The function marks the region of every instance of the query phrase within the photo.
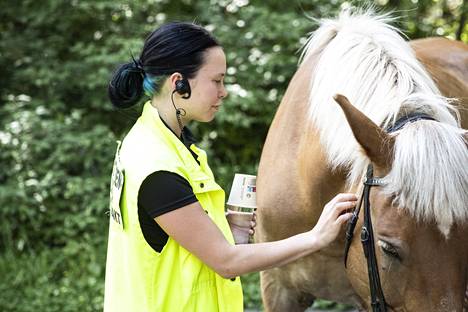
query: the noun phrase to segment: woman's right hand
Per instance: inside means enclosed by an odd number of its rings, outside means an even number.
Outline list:
[[[314,228],[311,231],[315,237],[319,249],[325,247],[335,240],[340,232],[342,225],[348,221],[352,215],[351,209],[355,207],[357,202],[357,198],[355,194],[349,193],[340,193],[333,198],[330,202],[326,204],[318,221]]]

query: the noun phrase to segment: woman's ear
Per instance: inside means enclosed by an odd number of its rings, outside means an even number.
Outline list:
[[[179,73],[179,72],[175,72],[169,76],[168,81],[170,82],[171,92],[175,90],[176,90],[176,83],[178,80],[182,80],[183,78],[182,74]]]

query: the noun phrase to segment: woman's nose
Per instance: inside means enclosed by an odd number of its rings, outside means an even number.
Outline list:
[[[225,98],[227,97],[228,93],[225,87],[226,86],[223,86],[219,97],[224,99]]]

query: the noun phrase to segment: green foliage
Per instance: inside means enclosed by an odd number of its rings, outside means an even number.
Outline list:
[[[102,303],[107,229],[108,185],[116,139],[121,138],[138,116],[137,112],[116,112],[107,100],[106,85],[116,64],[130,61],[130,52],[138,56],[146,35],[161,24],[171,20],[195,21],[213,31],[225,49],[228,63],[227,87],[230,94],[214,123],[191,125],[209,154],[212,166],[221,185],[228,191],[234,172],[255,174],[268,127],[297,65],[299,50],[316,24],[306,17],[329,17],[351,3],[337,0],[284,1],[234,0],[179,1],[155,0],[115,1],[111,0],[20,1],[6,0],[0,11],[0,201],[0,294],[0,311],[100,311]],[[468,29],[463,21],[466,17],[466,3],[458,1],[404,0],[377,0],[375,6],[386,11],[394,9],[402,17],[399,26],[412,38],[434,35],[458,36],[468,42]],[[243,277],[246,307],[260,307],[258,273]],[[359,5],[368,2],[359,0],[352,3]]]
[[[241,277],[242,286],[243,286],[244,303],[244,307],[248,309],[253,309],[259,307],[262,303],[261,298],[261,294],[260,290],[258,286],[260,282],[259,273],[250,273],[252,274],[247,274]]]
[[[0,274],[2,278],[0,285],[0,311],[10,311],[33,312],[39,311],[56,312],[87,312],[102,311],[104,285],[103,284],[104,273],[105,249],[101,245],[98,248],[84,245],[76,246],[71,245],[61,249],[54,248],[42,250],[38,253],[28,252],[17,254],[7,252],[0,257]]]
[[[105,243],[104,230],[107,220],[105,213],[108,205],[108,178],[111,168],[109,160],[113,154],[115,137],[105,125],[99,125],[89,128],[83,126],[84,111],[72,108],[69,115],[59,117],[52,114],[45,104],[39,104],[40,100],[34,102],[27,97],[23,97],[13,98],[1,108],[6,115],[1,133],[2,153],[2,162],[10,165],[3,167],[0,202],[3,220],[0,228],[1,242],[10,248],[14,248],[20,251],[27,250],[36,250],[46,247],[62,247],[75,241],[96,242]]]
[[[342,304],[333,302],[326,300],[318,300],[313,304],[312,308],[319,310],[330,311],[330,310],[338,312],[339,311],[348,311],[352,310],[352,307]]]

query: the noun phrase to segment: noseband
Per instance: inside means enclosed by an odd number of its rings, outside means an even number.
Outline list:
[[[355,227],[357,223],[362,204],[364,202],[364,220],[361,232],[361,241],[365,257],[366,257],[372,310],[374,312],[387,312],[387,306],[381,284],[380,280],[375,248],[373,230],[371,216],[371,209],[369,200],[370,188],[373,186],[384,186],[383,179],[373,176],[373,167],[371,163],[367,169],[363,191],[358,204],[354,210],[352,217],[348,223],[346,233],[344,261],[346,268],[349,249],[353,238]],[[434,120],[434,118],[425,114],[411,114],[401,118],[391,127],[385,130],[390,133],[401,129],[405,124],[419,120]]]

